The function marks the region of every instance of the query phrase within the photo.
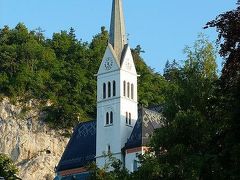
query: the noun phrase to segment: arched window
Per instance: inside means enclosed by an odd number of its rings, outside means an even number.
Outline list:
[[[126,96],[126,81],[124,81],[123,84],[123,96]]]
[[[116,96],[116,83],[117,82],[113,81],[113,96]]]
[[[127,96],[129,99],[130,95],[130,83],[128,81],[127,86]]]
[[[126,124],[128,124],[128,112],[126,112]]]
[[[108,97],[111,97],[111,84],[112,83],[108,82]]]
[[[106,116],[106,125],[109,125],[109,113],[107,111]]]
[[[103,99],[107,98],[106,97],[106,85],[107,84],[103,83]]]
[[[131,84],[131,99],[134,99],[134,86],[135,85]]]
[[[110,115],[110,124],[113,124],[113,112],[111,110]]]
[[[128,124],[131,125],[131,113],[129,113],[129,119]]]

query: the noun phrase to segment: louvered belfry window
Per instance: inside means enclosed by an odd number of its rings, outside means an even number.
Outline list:
[[[113,112],[111,110],[110,115],[110,124],[113,124]]]
[[[108,97],[111,97],[111,84],[112,83],[108,82]]]
[[[113,81],[113,96],[116,96],[116,83],[117,82]]]
[[[106,85],[107,84],[103,83],[103,99],[107,98],[106,97]]]
[[[109,125],[109,113],[107,111],[106,116],[106,125]]]

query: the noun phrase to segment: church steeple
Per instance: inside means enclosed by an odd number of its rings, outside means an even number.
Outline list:
[[[127,41],[125,29],[125,24],[123,10],[122,4],[122,0],[113,0],[112,8],[112,12],[110,29],[110,33],[109,42],[112,46],[117,56],[119,64],[120,64],[122,52],[125,44],[127,44]]]
[[[107,153],[111,152],[114,157],[124,162],[125,155],[121,152],[132,132],[138,117],[137,88],[137,74],[130,48],[127,43],[123,13],[122,0],[113,0],[110,33],[108,45],[104,54],[103,59],[97,74],[97,125],[96,148],[96,162],[99,167],[104,167],[107,157],[105,157],[103,152]]]

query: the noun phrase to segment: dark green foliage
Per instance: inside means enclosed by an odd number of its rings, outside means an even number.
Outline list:
[[[156,131],[152,139],[151,146],[152,146],[151,153],[144,155],[141,159],[142,167],[135,173],[136,179],[212,179],[240,179],[240,135],[239,131],[240,125],[240,67],[240,30],[240,13],[239,6],[236,10],[230,11],[220,15],[213,21],[206,24],[210,27],[216,27],[219,33],[220,55],[225,58],[224,66],[220,79],[216,74],[216,67],[214,51],[210,43],[202,39],[198,40],[193,49],[188,48],[184,51],[187,53],[187,59],[182,66],[175,62],[171,63],[167,62],[164,72],[164,76],[169,83],[164,92],[165,103],[164,104],[164,112],[166,119],[164,127]]]
[[[166,85],[166,82],[162,76],[157,73],[155,73],[153,69],[149,68],[145,63],[143,59],[141,57],[139,53],[144,52],[139,45],[134,49],[132,49],[132,53],[137,72],[140,76],[138,79],[138,92],[139,102],[140,104],[145,106],[145,107],[158,105],[163,103],[164,101],[164,97],[162,96],[162,92]]]
[[[215,27],[219,34],[218,43],[220,43],[220,49],[219,53],[225,60],[224,65],[221,76],[216,88],[216,94],[215,98],[216,102],[216,112],[214,117],[218,123],[217,124],[218,132],[215,137],[216,142],[216,146],[213,146],[213,150],[217,153],[218,158],[211,161],[214,165],[212,169],[217,172],[218,176],[224,179],[240,179],[240,130],[239,132],[240,124],[240,7],[240,3],[238,0],[238,7],[234,10],[221,14],[214,20],[208,23],[206,27]]]
[[[211,138],[215,131],[213,124],[209,119],[209,113],[211,105],[209,101],[214,92],[214,83],[217,79],[216,70],[215,54],[213,46],[203,37],[201,35],[192,48],[188,47],[185,50],[187,58],[181,65],[173,61],[173,63],[167,62],[164,72],[164,77],[168,82],[161,94],[165,99],[164,106],[164,114],[166,118],[164,126],[156,131],[152,139],[151,144],[152,148],[150,152],[155,152],[155,155],[151,154],[147,154],[141,158],[142,167],[134,175],[136,179],[144,179],[148,177],[148,179],[198,179],[202,173],[204,167],[211,154],[207,153],[209,143],[211,142]]]
[[[54,33],[53,38],[46,40],[41,33],[32,31],[30,33],[25,26],[20,23],[11,31],[7,26],[0,30],[0,79],[1,85],[0,89],[1,93],[13,98],[19,98],[25,101],[30,98],[34,98],[43,101],[49,101],[53,105],[44,109],[49,111],[47,120],[54,126],[58,125],[60,127],[70,127],[75,125],[79,120],[87,120],[95,117],[96,87],[96,81],[93,75],[97,71],[96,68],[92,69],[92,65],[96,67],[99,63],[95,63],[92,57],[94,48],[91,49],[89,45],[75,39],[74,30],[71,28],[69,33],[63,31],[59,33]],[[107,41],[107,37],[104,38],[105,42]]]
[[[52,39],[45,39],[40,27],[34,31],[30,31],[20,22],[15,28],[11,29],[6,26],[0,30],[0,94],[8,96],[15,100],[27,101],[32,98],[40,100],[44,104],[49,101],[52,106],[46,107],[43,106],[44,110],[48,112],[47,121],[53,127],[66,128],[75,126],[80,121],[86,121],[96,118],[96,77],[94,76],[97,72],[103,57],[107,45],[108,37],[108,33],[103,26],[100,33],[93,37],[92,41],[88,43],[77,40],[73,27],[69,32],[65,31],[58,33],[54,33]],[[140,101],[147,105],[159,104],[163,98],[154,96],[154,92],[160,91],[161,77],[146,66],[140,56],[141,50],[140,45],[133,51],[138,70],[142,76],[139,81],[142,87],[139,89]],[[147,94],[145,93],[149,88],[149,83],[151,88]]]
[[[162,167],[160,167],[160,165],[158,162],[157,158],[151,154],[149,154],[147,153],[142,156],[139,156],[139,158],[141,166],[138,170],[138,171],[133,172],[130,176],[130,179],[136,180],[143,179],[154,180],[158,180],[162,178],[162,173],[163,175],[166,171],[163,170],[166,168],[167,164]]]
[[[14,164],[11,159],[9,159],[6,155],[2,154],[0,154],[0,177],[4,177],[5,179],[6,180],[12,180],[21,179],[17,177],[17,174],[18,170]]]
[[[113,157],[112,154],[105,154],[106,158],[107,159],[103,168],[98,168],[95,163],[92,164],[87,167],[91,173],[89,179],[92,180],[126,180],[130,179],[130,175],[126,168],[124,168],[121,161]]]

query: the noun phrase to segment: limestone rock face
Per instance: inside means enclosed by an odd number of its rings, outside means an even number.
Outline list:
[[[54,168],[58,163],[62,155],[67,143],[69,139],[60,135],[62,133],[48,128],[47,126],[43,121],[45,114],[39,111],[37,107],[37,102],[31,101],[24,106],[11,104],[8,98],[4,98],[0,103],[0,152],[8,155],[13,160],[20,170],[19,175],[23,180],[51,180],[55,177]]]

